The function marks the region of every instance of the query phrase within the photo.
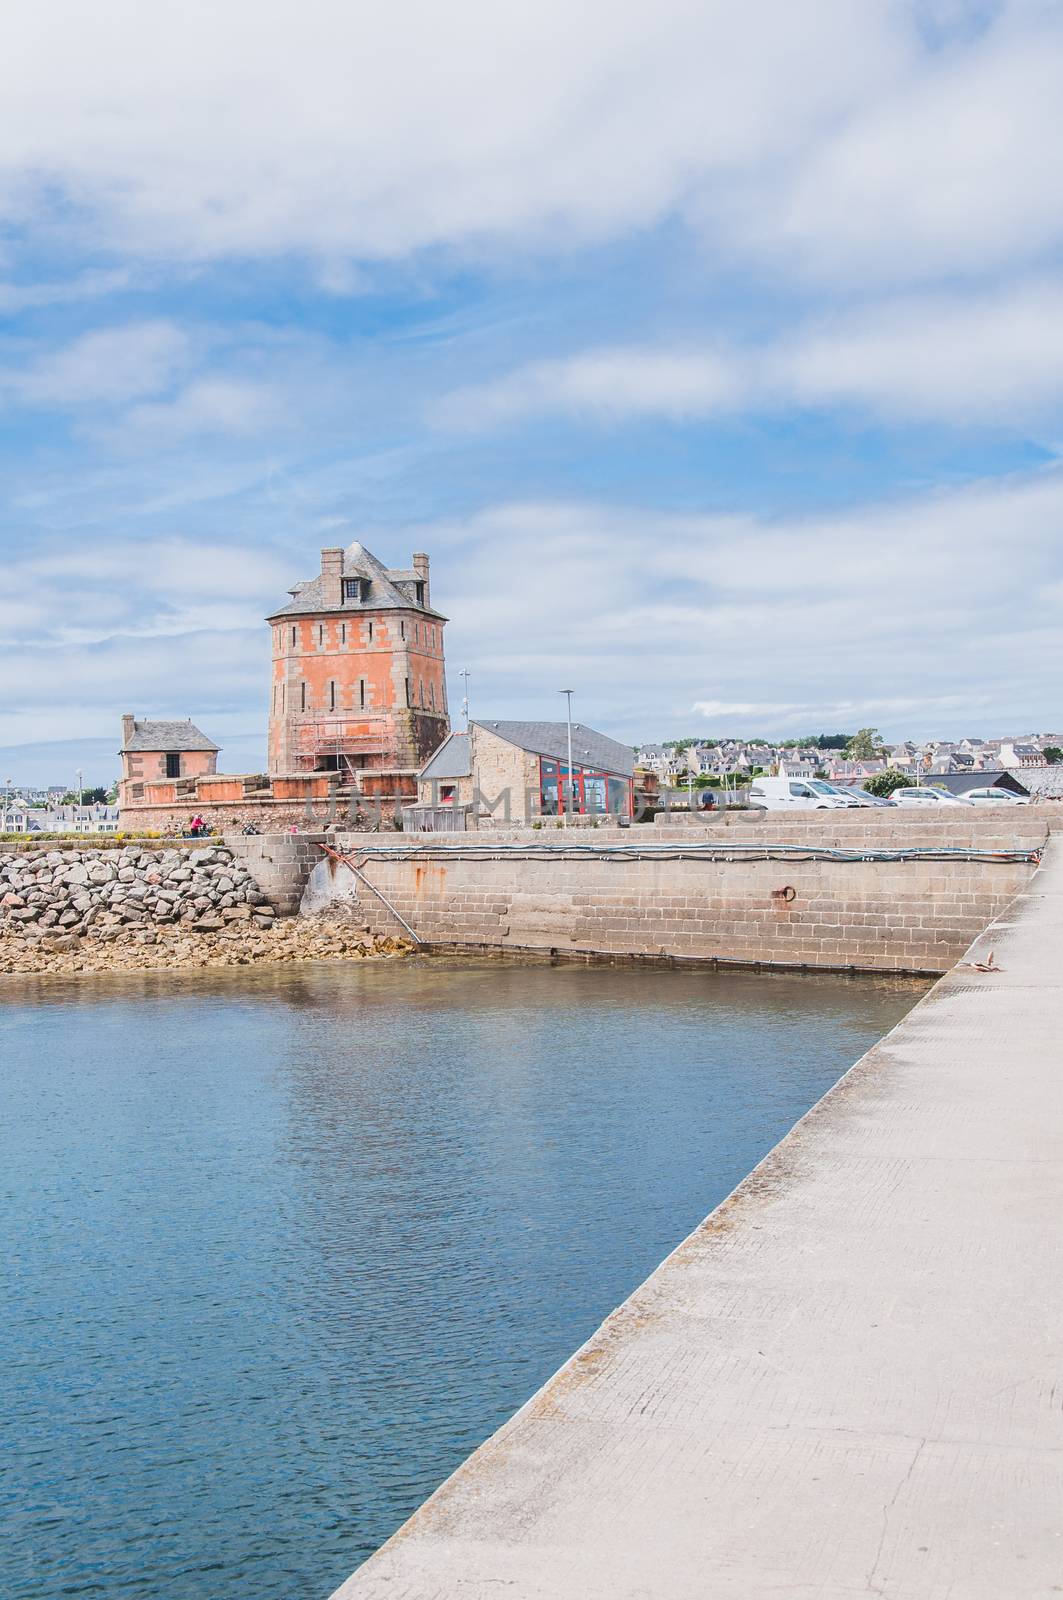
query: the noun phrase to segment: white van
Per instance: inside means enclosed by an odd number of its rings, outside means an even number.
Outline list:
[[[851,796],[843,793],[824,780],[783,777],[758,777],[753,781],[749,793],[749,802],[752,807],[768,810],[859,808],[860,802]]]

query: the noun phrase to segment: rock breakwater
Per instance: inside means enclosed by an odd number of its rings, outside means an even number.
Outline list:
[[[406,941],[373,936],[344,917],[279,919],[247,868],[224,846],[152,849],[132,845],[118,850],[40,849],[0,859],[0,973],[85,973],[246,965],[262,962],[358,959],[406,954],[411,947]]]
[[[218,931],[228,923],[247,920],[263,928],[274,920],[274,910],[246,867],[225,847],[151,849],[130,845],[119,850],[44,848],[7,858],[0,867],[0,927],[19,928],[29,938],[42,933],[108,938],[125,928],[167,926],[180,922],[199,932]]]

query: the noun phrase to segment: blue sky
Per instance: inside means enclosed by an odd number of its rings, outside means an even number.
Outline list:
[[[395,565],[429,549],[436,602],[447,614],[452,704],[468,666],[475,714],[557,716],[557,687],[575,684],[579,718],[625,739],[749,731],[769,735],[873,723],[895,736],[1060,728],[1063,309],[1060,109],[1063,15],[1045,0],[662,0],[513,7],[400,0],[385,9],[323,0],[238,0],[157,10],[121,0],[42,0],[9,18],[0,76],[0,525],[7,579],[0,597],[6,691],[0,713],[0,779],[109,778],[120,715],[191,716],[219,742],[230,770],[263,765],[269,610],[316,568],[319,546],[357,538]]]

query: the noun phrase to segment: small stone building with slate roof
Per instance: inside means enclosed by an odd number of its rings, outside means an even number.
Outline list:
[[[1039,766],[1007,769],[1005,776],[1010,777],[1014,783],[1029,793],[1035,802],[1063,800],[1063,766],[1045,763]]]
[[[568,726],[566,722],[510,721],[472,721],[468,734],[451,734],[420,772],[418,786],[419,810],[450,806],[467,807],[469,826],[506,822],[519,823],[560,816],[569,799],[568,754]],[[579,723],[572,723],[571,812],[582,817],[630,817],[633,812],[633,749]]]
[[[342,785],[355,784],[366,793],[394,793],[414,797],[417,772],[449,732],[444,666],[443,630],[447,619],[431,606],[428,555],[415,553],[410,569],[388,569],[360,543],[322,550],[320,574],[291,588],[291,599],[268,618],[272,633],[272,675],[269,720],[268,768],[272,777],[328,772],[339,774]]]
[[[219,747],[190,721],[139,720],[131,713],[122,717],[122,774],[119,785],[120,806],[125,807],[143,800],[145,784],[165,779],[180,779],[211,775],[216,772]]]

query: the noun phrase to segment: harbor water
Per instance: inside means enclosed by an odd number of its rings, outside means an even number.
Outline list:
[[[538,1387],[839,1076],[913,1005],[926,985],[883,979],[416,960],[118,978],[6,981],[0,992],[0,1188],[4,1202],[0,1595],[15,1600],[80,1596],[210,1600],[323,1600],[483,1439]]]

